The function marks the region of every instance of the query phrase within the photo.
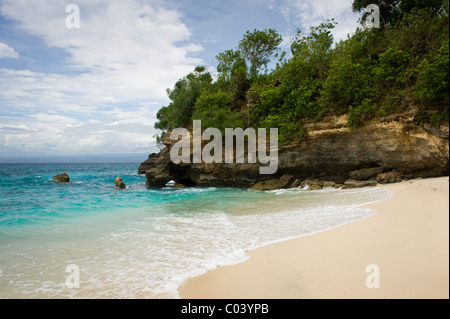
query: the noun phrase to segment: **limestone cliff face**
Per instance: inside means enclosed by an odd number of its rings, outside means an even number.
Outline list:
[[[317,123],[306,123],[304,127],[307,131],[307,136],[297,142],[279,148],[279,162],[277,174],[271,175],[259,175],[260,164],[173,164],[170,159],[170,149],[174,143],[165,138],[166,148],[159,153],[150,155],[148,160],[142,163],[139,169],[139,174],[146,174],[148,186],[162,187],[170,180],[186,185],[225,187],[251,187],[262,181],[281,180],[283,185],[275,185],[271,188],[278,188],[298,186],[302,180],[317,179],[342,183],[353,177],[358,175],[357,171],[370,172],[369,168],[380,174],[393,171],[404,179],[448,175],[449,171],[449,124],[438,127],[414,125],[412,112],[367,123],[365,126],[355,129],[348,129],[346,116],[336,117],[328,117]]]

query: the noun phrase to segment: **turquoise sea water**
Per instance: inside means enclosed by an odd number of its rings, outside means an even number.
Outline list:
[[[258,192],[242,189],[194,188],[184,189],[155,189],[145,187],[145,177],[137,174],[138,163],[126,164],[0,164],[0,298],[178,298],[177,288],[187,279],[219,266],[243,261],[248,257],[244,251],[279,241],[323,231],[374,214],[371,210],[357,207],[364,204],[389,198],[392,194],[380,188],[349,190],[326,189],[319,191],[307,191],[298,189]],[[75,265],[79,268],[80,287],[76,288],[67,287],[66,282],[72,273],[65,269],[69,265]],[[69,174],[72,183],[66,184],[53,183],[52,176],[64,172]],[[124,190],[116,190],[113,182],[116,176],[121,176],[128,188]]]

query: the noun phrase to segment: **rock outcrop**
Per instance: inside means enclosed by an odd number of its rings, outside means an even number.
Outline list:
[[[384,171],[382,167],[375,167],[373,168],[369,168],[357,170],[353,171],[349,173],[349,176],[351,180],[362,181],[368,180],[372,178],[375,178]]]
[[[261,190],[296,187],[306,180],[327,181],[332,188],[346,183],[346,187],[363,187],[360,185],[372,185],[420,177],[432,177],[449,175],[449,129],[448,124],[440,126],[421,126],[414,124],[414,110],[368,123],[364,126],[356,129],[348,129],[347,124],[347,116],[336,117],[330,116],[319,122],[305,123],[304,127],[308,135],[295,143],[278,147],[278,172],[272,175],[260,175],[258,168],[264,164],[215,164],[173,164],[170,159],[170,150],[175,142],[169,140],[167,133],[163,141],[166,146],[160,153],[150,155],[148,160],[142,163],[139,169],[139,174],[146,174],[148,186],[163,187],[170,179],[187,186],[241,187]],[[322,185],[309,185],[311,189],[324,187],[325,182],[321,182]]]
[[[115,184],[118,189],[126,189],[126,187],[125,183],[122,182],[122,179],[119,175],[114,181]]]
[[[295,176],[291,175],[283,175],[281,178],[277,179],[273,179],[265,181],[261,181],[257,183],[253,186],[250,188],[253,190],[263,191],[277,189],[282,189],[286,188],[293,187],[292,182]]]
[[[342,188],[343,189],[361,188],[366,187],[373,187],[377,186],[378,182],[375,180],[361,181],[351,180],[347,180],[344,184]]]
[[[376,179],[378,183],[384,184],[391,183],[400,182],[402,179],[402,174],[395,170],[394,170],[390,172],[382,173],[378,174]]]
[[[64,174],[59,174],[54,176],[53,179],[53,181],[60,183],[69,183],[70,181],[69,175],[66,173],[62,173]]]
[[[169,146],[157,154],[154,153],[150,155],[148,159],[139,166],[138,173],[146,175],[147,179],[146,185],[149,186],[160,187],[164,187],[169,181],[177,179],[177,168],[179,167],[171,162],[170,157],[169,149],[171,145],[167,139],[165,139],[166,145]]]
[[[331,181],[324,181],[316,179],[314,180],[308,180],[310,179],[302,181],[299,187],[302,189],[307,190],[320,190],[324,188],[339,188],[343,186],[342,184]]]

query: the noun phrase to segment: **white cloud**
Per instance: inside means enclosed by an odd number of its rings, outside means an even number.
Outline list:
[[[30,129],[20,132],[9,130],[0,130],[0,146],[21,148],[28,151],[44,148],[49,151],[63,148],[76,152],[110,152],[116,148],[123,152],[144,152],[153,146],[154,123],[157,109],[167,103],[166,88],[172,87],[179,78],[192,71],[195,66],[203,61],[189,56],[203,48],[191,41],[191,32],[183,23],[177,11],[165,9],[162,1],[123,0],[79,0],[75,3],[80,7],[80,29],[68,29],[65,24],[67,3],[53,0],[5,0],[0,3],[0,14],[14,21],[25,32],[43,39],[48,46],[64,50],[68,55],[65,72],[51,74],[29,70],[0,69],[0,111],[7,114],[20,114],[16,117],[2,118],[2,122],[11,127],[26,124]],[[56,119],[55,115],[65,116],[65,119]],[[0,58],[3,51],[0,45]]]
[[[358,26],[358,22],[359,15],[352,12],[352,4],[353,0],[341,0],[337,1],[321,0],[310,1],[302,0],[286,0],[279,8],[280,11],[285,18],[292,29],[291,32],[295,33],[296,28],[300,28],[304,33],[309,33],[309,27],[317,26],[327,21],[327,19],[335,18],[339,25],[332,32],[336,41],[342,40],[346,38],[348,34],[352,34]]]
[[[19,58],[19,54],[14,50],[14,48],[9,47],[7,44],[0,42],[0,58],[12,58],[17,59]]]
[[[85,153],[118,153],[116,154],[149,152],[156,147],[153,133],[147,129],[153,126],[153,121],[154,114],[149,113],[145,108],[134,112],[134,116],[139,120],[135,122],[130,113],[113,110],[111,115],[106,112],[92,115],[95,119],[80,120],[69,116],[46,113],[40,113],[13,117],[9,116],[0,116],[0,145],[4,148],[10,150],[41,154],[75,155]]]
[[[172,86],[177,79],[191,71],[193,67],[203,61],[188,57],[191,53],[199,51],[201,47],[192,43],[177,46],[177,43],[189,40],[191,33],[181,21],[178,13],[158,6],[151,6],[136,0],[120,1],[81,0],[77,2],[80,8],[81,29],[68,29],[65,25],[66,12],[63,3],[49,0],[30,1],[20,0],[6,0],[1,5],[0,12],[7,17],[18,21],[21,28],[29,33],[43,38],[49,46],[63,49],[70,54],[70,68],[86,72],[78,76],[58,77],[58,86],[65,85],[70,88],[87,93],[94,90],[99,94],[91,96],[95,105],[100,94],[116,101],[128,101],[130,97],[137,98],[165,98],[165,88]]]

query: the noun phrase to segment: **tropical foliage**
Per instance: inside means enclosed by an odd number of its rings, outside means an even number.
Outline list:
[[[217,74],[214,78],[205,67],[199,66],[194,71],[178,81],[168,93],[171,103],[158,111],[156,127],[164,132],[175,127],[190,127],[192,120],[202,120],[202,127],[215,127],[223,130],[227,127],[278,127],[280,142],[285,143],[301,138],[307,134],[303,128],[304,121],[318,121],[326,114],[342,115],[348,113],[348,127],[355,128],[372,119],[416,107],[416,124],[449,122],[449,39],[448,0],[375,1],[355,0],[352,9],[362,13],[361,22],[364,23],[364,9],[369,2],[379,4],[383,22],[381,27],[368,29],[359,28],[345,40],[335,43],[331,32],[337,23],[333,19],[312,28],[304,35],[300,29],[291,41],[290,50],[281,51],[282,37],[273,29],[247,32],[236,48],[217,54]]]

